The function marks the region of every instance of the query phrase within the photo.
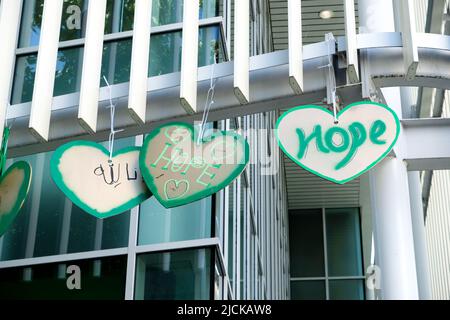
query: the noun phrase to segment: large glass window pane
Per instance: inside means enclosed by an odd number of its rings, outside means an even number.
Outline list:
[[[96,250],[124,247],[128,246],[129,220],[129,211],[106,219],[98,219],[90,215],[71,203],[54,183],[50,175],[50,160],[53,153],[49,152],[14,159],[14,161],[24,160],[29,162],[33,169],[33,178],[29,194],[17,218],[10,228],[0,240],[0,260],[9,260]],[[127,146],[134,145],[134,138],[116,140],[115,146],[116,150]],[[13,162],[9,159],[8,166]]]
[[[79,39],[85,36],[87,16],[87,10],[88,0],[64,0],[62,15],[60,34],[60,41],[65,41]]]
[[[40,35],[41,31],[42,15],[43,11],[44,0],[23,0],[23,7],[19,40],[19,47],[35,46],[39,44]]]
[[[149,76],[154,76],[181,71],[181,32],[171,32],[151,36]],[[101,77],[99,81],[103,87],[107,84],[102,80],[104,75],[110,84],[129,82],[132,42],[131,38],[114,42],[105,42],[103,51]],[[73,48],[61,49],[58,53],[58,58],[55,77],[54,96],[68,94],[76,92],[80,89],[83,54],[83,47],[75,47]],[[18,56],[16,64],[11,104],[30,102],[32,98],[33,92],[37,58],[36,53],[24,56]],[[199,58],[198,62],[200,67],[214,63],[215,50],[218,49],[220,62],[224,60],[224,53],[220,44],[220,34],[218,25],[199,29]]]
[[[211,261],[212,254],[211,249],[196,249],[171,252],[144,254],[137,256],[135,292],[135,300],[206,300],[211,298],[212,274],[211,268],[215,266]]]
[[[102,62],[101,77],[105,76],[110,84],[117,84],[129,81],[130,74],[132,42],[132,40],[130,39],[114,42],[108,42],[104,44]],[[106,84],[102,78],[101,81],[101,86],[105,86]]]
[[[84,299],[100,300],[98,299],[119,300],[124,299],[125,291],[126,272],[127,260],[127,256],[118,256],[91,260],[80,260],[61,263],[48,264],[22,268],[14,268],[0,269],[0,300],[33,299]],[[81,290],[68,290],[66,282],[69,275],[66,272],[68,266],[75,265],[79,267],[81,272],[80,277]]]
[[[291,281],[290,285],[291,287],[291,300],[325,300],[326,296],[325,281],[313,281],[307,280],[309,281]]]
[[[364,300],[364,280],[329,280],[330,300]]]
[[[83,56],[83,47],[75,47],[73,48],[63,49],[58,52],[55,76],[54,91],[54,96],[57,96],[71,93],[79,91],[81,79],[81,72]],[[35,54],[24,56],[20,56],[17,58],[14,78],[13,90],[11,100],[11,104],[17,104],[31,101],[33,93],[36,68],[37,55]]]
[[[197,201],[193,203],[178,207],[167,209],[162,206],[154,196],[141,204],[140,210],[138,242],[141,245],[178,241],[199,239],[211,237],[211,217],[212,213],[211,202],[211,197]]]
[[[80,90],[81,76],[82,65],[83,59],[83,51],[84,51],[82,47],[75,47],[73,48],[63,49],[58,52],[58,60],[56,66],[56,70],[53,95],[56,96],[72,93],[76,92]]]
[[[169,24],[182,22],[183,18],[183,0],[153,0],[152,7],[152,26],[159,26]],[[222,2],[221,0],[204,0],[200,2],[199,18],[204,19],[214,17],[219,15],[221,10]]]
[[[108,0],[105,18],[105,34],[115,33],[118,32],[133,30],[134,12],[135,4],[135,0]]]
[[[349,209],[326,209],[326,224],[327,240],[328,268],[329,276],[362,276],[361,242],[359,214],[357,207]]]
[[[316,210],[307,210],[291,211],[289,217],[290,233],[289,231],[291,273],[291,277],[316,277],[325,275],[324,266],[323,227],[321,209]]]
[[[18,56],[16,62],[13,87],[11,99],[11,104],[17,104],[25,102],[28,102],[32,100],[33,90],[36,68],[37,54],[32,54],[27,56]]]
[[[64,0],[61,20],[60,41],[64,41],[78,39],[84,37],[87,13],[87,0]],[[42,19],[44,0],[24,0],[19,41],[19,47],[26,47],[39,45],[41,30]]]

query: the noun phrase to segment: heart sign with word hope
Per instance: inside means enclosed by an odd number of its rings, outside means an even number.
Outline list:
[[[52,179],[65,195],[76,205],[88,213],[98,218],[106,218],[119,214],[136,206],[152,195],[146,186],[139,169],[139,147],[128,147],[113,153],[111,158],[108,150],[98,143],[87,141],[73,141],[58,148],[52,156],[50,165]]]
[[[19,161],[11,165],[0,177],[0,237],[6,232],[15,219],[24,203],[28,194],[31,182],[32,170],[29,164],[23,161]]]
[[[167,208],[179,206],[196,201],[209,196],[224,188],[240,175],[245,168],[249,160],[249,146],[246,140],[239,134],[228,132],[216,131],[206,139],[197,140],[194,136],[194,129],[192,125],[177,122],[161,126],[149,134],[144,141],[140,156],[140,165],[143,176],[150,190],[163,206]]]
[[[309,105],[294,108],[284,113],[278,120],[276,126],[276,133],[279,146],[290,159],[308,171],[323,178],[339,184],[343,184],[359,176],[370,169],[387,156],[395,144],[400,132],[400,122],[395,112],[385,105],[365,101],[355,103],[347,106],[337,114],[337,124],[334,118],[333,113],[319,106]]]

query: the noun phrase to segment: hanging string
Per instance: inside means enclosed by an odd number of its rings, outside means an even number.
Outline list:
[[[214,103],[215,87],[216,86],[219,79],[214,79],[214,76],[215,66],[218,62],[218,52],[217,49],[214,53],[214,62],[211,66],[210,81],[210,86],[208,90],[206,99],[205,101],[204,110],[200,127],[199,133],[197,139],[197,144],[200,144],[203,139],[203,138],[205,131],[206,123],[208,118],[209,112],[211,108]]]
[[[112,162],[112,157],[114,148],[115,134],[124,131],[123,129],[117,130],[116,131],[114,127],[115,113],[115,104],[113,104],[112,99],[112,90],[110,85],[108,81],[104,75],[103,78],[108,88],[109,92],[109,100],[110,116],[110,131],[108,144],[109,154],[109,162]]]
[[[332,39],[328,35],[330,34],[325,34],[326,38],[328,53],[328,64],[323,66],[318,67],[321,68],[328,68],[328,71],[330,76],[329,77],[331,81],[330,85],[331,87],[331,96],[333,108],[333,112],[334,122],[336,125],[339,122],[337,116],[338,110],[337,112],[338,106],[336,94],[336,84],[335,77],[330,75],[334,75],[334,70],[332,58],[332,53],[331,55],[332,50],[331,46],[333,43]]]

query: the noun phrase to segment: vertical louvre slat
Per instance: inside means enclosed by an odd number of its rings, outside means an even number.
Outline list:
[[[198,58],[199,4],[199,0],[184,0],[183,17],[182,46],[181,80],[180,81],[180,101],[183,108],[190,114],[197,112],[197,88]]]
[[[240,103],[245,104],[249,103],[249,63],[250,41],[249,37],[250,19],[250,7],[249,0],[234,1],[235,22],[234,20],[234,93]]]
[[[45,0],[44,4],[39,48],[36,66],[36,70],[29,126],[31,132],[39,141],[47,141],[48,139],[51,114],[57,55],[63,4],[63,0]]]
[[[411,80],[415,78],[416,73],[419,61],[418,50],[417,44],[415,15],[414,4],[412,0],[406,0],[402,1],[394,1],[395,14],[399,19],[397,24],[402,34],[403,54],[403,58],[407,80]]]
[[[128,109],[133,119],[140,124],[144,124],[146,119],[147,91],[147,86],[149,59],[151,23],[152,9],[152,0],[136,0],[135,6],[133,40],[130,78],[129,101]]]
[[[355,9],[355,5],[354,0],[344,0],[345,22],[346,41],[347,53],[347,73],[348,79],[350,83],[355,83],[359,82],[359,73],[358,60],[357,45],[356,32]]]
[[[303,63],[302,40],[302,29],[301,6],[301,0],[288,0],[288,30],[289,62],[289,82],[295,94],[302,94],[303,90]]]
[[[9,104],[10,92],[12,77],[14,69],[15,53],[15,48],[16,50],[20,23],[22,1],[14,0],[2,0],[0,6],[0,41],[1,45],[0,56],[0,132],[0,138],[3,136],[4,125],[7,114],[7,108]],[[0,147],[2,143],[0,139]]]
[[[88,2],[88,12],[83,62],[80,96],[78,119],[81,126],[88,132],[92,134],[96,132],[98,110],[99,90],[101,74],[101,68],[103,48],[103,43],[105,19],[107,0],[96,0]]]

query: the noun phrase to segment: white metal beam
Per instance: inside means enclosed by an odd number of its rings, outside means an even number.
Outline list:
[[[88,11],[84,52],[79,106],[78,119],[81,126],[88,132],[92,134],[96,132],[100,83],[103,48],[103,43],[105,19],[107,0],[88,1]]]
[[[31,133],[40,141],[48,141],[51,114],[56,67],[61,20],[63,4],[63,0],[45,0],[44,5],[42,19],[40,39],[38,55],[36,65],[36,70],[29,126]]]
[[[354,0],[344,0],[345,22],[345,30],[346,34],[345,37],[346,41],[347,57],[347,73],[348,79],[350,83],[355,83],[359,82],[359,71],[358,60],[357,41],[356,32],[355,11],[355,7]]]
[[[152,8],[152,0],[136,0],[135,6],[132,50],[131,65],[128,110],[135,121],[139,124],[145,123],[147,100],[147,90],[150,44],[150,43]]]
[[[301,0],[288,0],[288,26],[289,60],[289,82],[295,94],[302,94],[303,90],[303,56],[302,33]]]
[[[3,137],[3,133],[6,116],[10,98],[10,91],[14,72],[15,54],[20,26],[20,22],[22,1],[12,0],[3,0],[0,4],[0,42],[2,45],[0,52],[0,73],[0,138]],[[1,147],[2,141],[0,141],[0,149]]]
[[[246,104],[250,102],[249,91],[249,64],[250,42],[249,36],[250,24],[250,5],[249,0],[240,0],[234,2],[234,81],[234,93],[236,97],[241,104]]]
[[[197,99],[198,55],[199,6],[199,0],[184,0],[183,9],[183,20],[182,43],[182,56],[181,69],[180,92],[180,101],[183,108],[190,114],[197,112]]]
[[[418,119],[402,120],[402,123],[407,152],[405,158],[408,164],[408,170],[412,171],[429,169],[434,170],[450,170],[450,146],[448,137],[450,137],[450,119],[440,118],[434,119]]]
[[[418,47],[418,42],[416,34],[416,20],[413,0],[405,0],[401,1],[394,1],[394,8],[398,21],[396,21],[399,30],[402,34],[403,54],[403,61],[406,75],[405,76],[407,80],[413,80],[415,77],[419,62]]]

